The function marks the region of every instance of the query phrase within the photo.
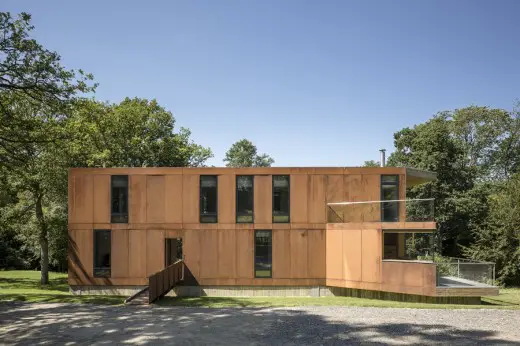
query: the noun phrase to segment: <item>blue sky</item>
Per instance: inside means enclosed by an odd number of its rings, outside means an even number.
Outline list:
[[[96,98],[116,102],[126,97],[154,98],[174,114],[178,125],[190,128],[196,142],[212,148],[215,156],[208,164],[221,166],[225,152],[233,142],[245,137],[257,144],[258,150],[274,157],[276,166],[357,166],[368,160],[378,158],[380,148],[393,149],[393,133],[405,127],[423,122],[437,112],[475,104],[510,109],[520,96],[520,20],[520,1],[302,1],[298,0],[225,1],[35,1],[3,0],[0,10],[31,13],[36,29],[33,35],[48,48],[59,52],[66,67],[83,69],[94,74],[99,85]]]

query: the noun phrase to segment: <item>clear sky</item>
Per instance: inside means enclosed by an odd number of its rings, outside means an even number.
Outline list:
[[[154,98],[174,114],[178,126],[190,127],[195,142],[212,148],[215,156],[208,164],[221,166],[225,151],[237,140],[246,137],[276,160],[275,166],[357,166],[370,159],[378,160],[380,148],[393,149],[393,133],[405,127],[423,122],[437,112],[475,104],[510,109],[520,96],[520,1],[346,1],[268,0],[146,1],[36,1],[2,0],[0,11],[31,12],[36,29],[33,35],[48,48],[60,52],[65,67],[82,69],[93,74],[100,85],[95,96],[100,100],[117,102],[126,97]]]

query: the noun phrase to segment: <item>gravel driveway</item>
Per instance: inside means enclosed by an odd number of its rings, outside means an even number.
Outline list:
[[[195,345],[270,344],[287,345],[365,343],[374,344],[430,344],[435,343],[458,344],[491,344],[520,345],[520,311],[490,310],[440,310],[340,307],[258,308],[222,308],[218,309],[147,306],[143,307],[127,306],[116,307],[81,304],[39,304],[5,303],[0,305],[0,344],[112,344],[170,344]]]

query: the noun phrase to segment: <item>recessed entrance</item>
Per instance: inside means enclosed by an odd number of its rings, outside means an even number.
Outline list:
[[[166,238],[165,241],[165,267],[167,267],[172,264],[176,262],[178,260],[183,258],[183,251],[182,247],[183,243],[182,238]]]

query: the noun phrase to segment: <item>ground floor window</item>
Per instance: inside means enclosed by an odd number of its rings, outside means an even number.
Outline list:
[[[432,260],[434,239],[432,233],[402,232],[397,232],[385,231],[383,235],[384,237],[384,248],[383,259],[408,260]]]
[[[272,230],[255,230],[255,261],[254,266],[255,274],[255,278],[268,278],[272,277]]]
[[[94,273],[93,271],[94,277],[111,277],[111,230],[94,230]]]

